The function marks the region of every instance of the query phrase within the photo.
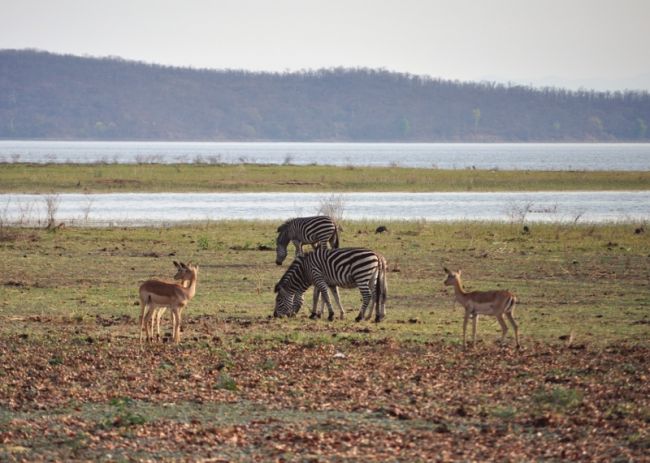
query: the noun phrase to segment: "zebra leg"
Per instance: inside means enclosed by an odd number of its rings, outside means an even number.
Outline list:
[[[377,284],[378,284],[377,279],[378,270],[375,270],[372,275],[370,280],[369,287],[370,292],[371,296],[370,306],[367,315],[365,316],[365,320],[369,320],[372,316],[374,309],[378,319],[380,316],[378,306],[375,311],[375,305],[379,302],[376,296]]]
[[[365,312],[372,298],[371,293],[369,287],[367,283],[358,286],[361,293],[362,299],[362,306],[358,315],[354,320],[358,322],[363,320]]]
[[[312,319],[321,318],[322,310],[323,307],[325,302],[324,303],[324,298],[322,299],[321,304],[321,308],[319,311],[317,308],[319,300],[320,292],[318,288],[314,287],[313,296],[313,300],[312,311],[309,318]]]
[[[314,282],[315,290],[318,289],[326,304],[328,308],[328,321],[332,321],[334,317],[334,311],[329,297],[328,290],[328,286],[325,281],[321,277],[316,281]]]
[[[344,310],[341,303],[337,286],[330,286],[330,290],[332,293],[339,309],[340,315],[340,319],[343,320],[344,318]]]
[[[296,256],[303,256],[302,246],[302,242],[299,240],[294,239],[292,241],[295,247],[296,251]]]

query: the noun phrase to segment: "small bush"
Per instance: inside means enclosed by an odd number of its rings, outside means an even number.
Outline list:
[[[202,250],[208,250],[209,248],[209,240],[207,236],[200,236],[197,240],[197,244],[199,249]]]
[[[235,380],[226,373],[222,372],[219,376],[217,381],[214,387],[216,389],[222,389],[232,391],[237,391],[237,386]]]

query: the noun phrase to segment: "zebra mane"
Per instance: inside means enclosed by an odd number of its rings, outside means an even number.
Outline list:
[[[276,243],[281,245],[286,246],[289,242],[290,241],[288,232],[289,222],[289,220],[281,225],[277,228],[278,235]]]
[[[277,232],[281,232],[279,233],[285,232],[289,225],[289,220],[285,222],[277,228]]]
[[[293,278],[295,278],[296,274],[300,273],[300,270],[303,264],[303,256],[297,256],[294,260],[289,266],[286,271],[275,286],[274,291],[276,294],[283,287],[290,283]]]

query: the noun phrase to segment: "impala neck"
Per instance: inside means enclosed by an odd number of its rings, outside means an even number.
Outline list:
[[[190,281],[190,284],[186,291],[190,299],[194,297],[196,291],[196,287],[198,276],[196,272],[192,272],[192,278],[188,281]]]
[[[454,290],[456,297],[458,301],[464,300],[467,294],[465,290],[463,289],[462,284],[462,283],[459,277],[455,278],[454,279],[453,284]]]

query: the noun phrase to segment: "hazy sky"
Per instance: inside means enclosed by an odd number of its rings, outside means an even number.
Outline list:
[[[110,0],[0,0],[0,48],[35,48],[55,52],[96,56],[113,56],[163,64],[224,69],[231,68],[280,71],[342,66],[380,68],[449,79],[483,80],[604,89],[650,89],[650,0],[266,0]]]

